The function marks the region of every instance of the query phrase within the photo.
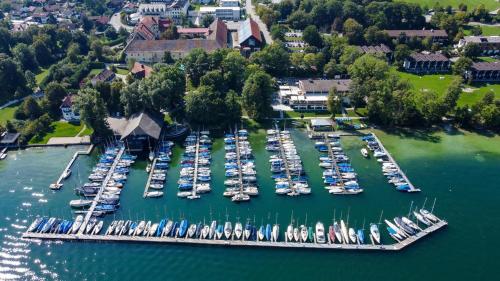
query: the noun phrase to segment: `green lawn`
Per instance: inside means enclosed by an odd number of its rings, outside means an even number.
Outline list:
[[[487,9],[491,11],[492,10],[498,9],[498,3],[494,0],[466,0],[468,1],[460,0],[396,0],[400,2],[416,3],[421,5],[422,6],[426,6],[430,9],[432,9],[435,4],[435,3],[439,3],[441,6],[445,7],[449,5],[453,7],[457,8],[460,3],[464,3],[467,4],[468,10],[471,10],[480,4],[484,4],[486,8]]]
[[[129,70],[128,69],[120,68],[116,68],[116,73],[122,75],[127,75],[129,74]]]
[[[303,41],[303,38],[301,37],[291,37],[285,36],[284,40],[285,38],[285,42],[286,41],[290,42]]]
[[[493,84],[489,85],[485,84],[478,84],[474,85],[474,84],[469,88],[472,88],[476,89],[472,92],[463,92],[459,100],[458,101],[458,105],[472,105],[483,98],[486,93],[492,90],[495,94],[496,99],[500,100],[500,84]]]
[[[12,105],[8,107],[4,108],[0,110],[0,125],[5,125],[8,120],[10,120],[14,119],[14,114],[17,109],[19,106],[19,104],[15,104],[17,105]]]
[[[345,110],[347,111],[347,116],[352,117],[366,117],[367,113],[367,109],[365,108],[356,108],[355,110],[349,109]]]
[[[328,112],[306,112],[288,111],[284,111],[284,117],[287,118],[300,118],[303,113],[304,117],[328,117],[332,115]]]
[[[48,75],[49,69],[44,69],[42,68],[40,73],[35,76],[36,82],[39,86],[40,85],[44,78]]]
[[[478,59],[484,62],[496,62],[497,60],[493,58],[489,57],[479,57]]]
[[[500,36],[500,27],[498,26],[481,26],[482,31],[482,35],[489,36]],[[500,7],[500,4],[499,5]]]
[[[74,137],[82,130],[83,126],[82,124],[76,125],[71,123],[60,121],[56,121],[51,124],[51,129],[41,138],[32,138],[29,142],[29,144],[46,144],[51,137]],[[88,134],[92,133],[92,129],[86,129],[80,136],[88,135]]]
[[[104,69],[100,68],[97,68],[99,69],[93,69],[90,71],[88,76],[91,77],[92,77],[98,74]]]
[[[413,86],[415,90],[425,92],[432,91],[436,92],[439,96],[443,95],[454,78],[458,76],[454,75],[449,75],[441,74],[425,75],[421,76],[413,74],[393,70],[397,72],[399,76],[410,81]]]

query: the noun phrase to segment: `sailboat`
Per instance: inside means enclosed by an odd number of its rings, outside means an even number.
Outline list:
[[[214,236],[216,231],[217,225],[216,221],[214,219],[211,223],[209,230],[209,239],[212,239]]]
[[[341,228],[337,222],[335,221],[333,226],[334,228],[335,235],[336,239],[338,242],[338,243],[342,243],[343,239],[343,237],[342,233]]]
[[[353,228],[349,228],[348,232],[350,240],[354,245],[357,241],[357,236],[355,230]]]
[[[289,224],[287,228],[286,235],[287,236],[287,240],[291,242],[292,240],[293,242],[293,225],[291,224]]]
[[[223,225],[218,225],[216,231],[216,237],[219,241],[221,239],[224,233],[224,229]]]
[[[272,230],[271,240],[275,242],[277,242],[279,237],[279,226],[278,224],[274,224]]]
[[[224,227],[224,234],[225,238],[229,240],[231,238],[232,230],[232,226],[231,222],[227,221],[226,220]]]
[[[258,233],[258,240],[260,241],[264,240],[265,236],[265,230],[263,225],[262,224],[259,228]]]
[[[270,224],[267,224],[266,227],[265,232],[265,236],[266,240],[271,241],[272,228]]]
[[[235,232],[236,239],[240,240],[242,236],[243,230],[243,228],[241,222],[237,222],[235,225],[234,234]]]
[[[380,244],[380,233],[377,224],[372,223],[370,226],[370,231],[371,235],[375,242],[375,243]]]
[[[300,237],[302,242],[307,242],[308,236],[308,231],[306,226],[305,225],[301,225],[300,228]]]
[[[348,230],[343,220],[341,220],[341,230],[342,236],[344,243],[349,244],[349,239]]]

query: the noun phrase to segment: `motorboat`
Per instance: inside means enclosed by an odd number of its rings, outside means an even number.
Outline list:
[[[49,220],[45,223],[41,229],[40,233],[45,233],[49,232],[52,227],[56,221],[56,218],[52,218],[54,217],[50,218],[49,219]]]
[[[325,231],[323,223],[319,222],[317,222],[315,227],[316,241],[318,243],[325,243]]]
[[[335,234],[334,227],[335,226],[331,225],[329,227],[328,238],[329,236],[329,241],[332,243],[334,243],[335,239]]]
[[[49,188],[53,190],[58,190],[64,185],[60,183],[53,183],[49,185]]]
[[[71,200],[69,203],[71,207],[76,208],[81,208],[90,206],[92,204],[93,200],[87,200],[80,199],[76,200]]]
[[[437,223],[439,220],[440,219],[433,214],[427,210],[424,209],[420,209],[419,212],[427,219],[433,223]]]
[[[370,232],[371,236],[376,244],[380,244],[380,233],[377,224],[373,224],[373,222],[370,226]]]
[[[70,177],[72,171],[70,169],[66,169],[63,173],[62,175],[62,179],[66,179]]]
[[[163,196],[164,193],[161,191],[150,191],[145,193],[145,197],[152,198],[157,198]]]

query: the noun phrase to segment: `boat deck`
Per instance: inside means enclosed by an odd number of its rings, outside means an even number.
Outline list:
[[[101,235],[67,234],[56,234],[38,233],[26,232],[21,236],[25,239],[60,240],[84,242],[126,242],[149,243],[181,244],[196,245],[207,245],[233,247],[246,247],[291,248],[317,249],[334,250],[355,250],[378,251],[399,251],[411,245],[430,234],[435,232],[448,225],[446,221],[441,220],[420,232],[395,244],[376,245],[372,244],[342,244],[326,243],[322,244],[316,243],[280,242],[234,240],[236,239],[226,240],[205,239],[193,238],[165,237],[124,236],[106,235]]]
[[[104,190],[112,176],[125,150],[125,146],[121,146],[119,151],[115,158],[113,163],[106,176],[102,183],[98,192],[94,199],[86,215],[82,224],[84,226],[86,226],[92,215]],[[82,234],[84,227],[80,227],[78,234]]]
[[[408,192],[420,192],[421,190],[415,187],[411,182],[404,172],[389,152],[383,145],[383,144],[380,140],[376,135],[375,133],[371,133],[371,134],[375,139],[379,145],[379,146],[386,154],[388,158],[396,167],[398,171],[401,175],[404,180],[408,183],[409,188]]]

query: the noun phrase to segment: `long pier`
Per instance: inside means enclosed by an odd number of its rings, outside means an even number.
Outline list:
[[[155,165],[157,161],[157,157],[155,156],[151,165],[151,169],[150,169],[147,181],[145,187],[143,195],[144,198],[146,198],[146,196],[149,190],[149,188],[154,172]]]
[[[406,175],[392,156],[389,152],[383,145],[383,144],[380,140],[376,135],[376,134],[372,132],[371,134],[375,139],[379,145],[379,146],[386,154],[386,155],[391,162],[395,165],[398,170],[398,171],[402,177],[406,182],[408,184],[409,188],[408,192],[418,192],[422,191],[414,186]]]
[[[281,131],[279,129],[277,125],[276,126],[276,130],[278,138],[278,143],[279,141],[281,159],[284,161],[285,166],[285,170],[289,185],[289,186],[293,193],[297,193],[295,189],[289,168],[288,163],[288,158],[286,157],[286,153],[284,148],[282,139],[281,135]]]
[[[334,168],[337,176],[340,182],[341,186],[341,188],[345,191],[344,181],[342,178],[342,176],[338,167],[337,162],[333,153],[330,140],[328,139],[327,134],[324,134],[324,139],[325,143],[327,146],[328,150],[328,154],[330,158],[332,161],[332,165]]]
[[[235,131],[235,136],[236,154],[237,158],[238,174],[238,181],[240,188],[240,193],[243,193],[243,179],[241,162],[240,147],[238,131],[236,129]]]
[[[197,182],[198,178],[199,158],[199,152],[200,136],[200,132],[198,131],[197,133],[195,149],[195,160],[194,165],[193,178],[192,197],[195,198],[197,194]]]
[[[118,153],[115,158],[113,163],[108,172],[108,173],[103,181],[101,186],[90,207],[87,212],[81,227],[80,228],[78,232],[78,234],[82,234],[82,233],[85,228],[84,226],[86,226],[92,215],[104,190],[112,176],[125,150],[125,146],[121,146]]]
[[[64,176],[67,170],[68,171],[69,170],[77,159],[79,155],[89,155],[92,151],[94,147],[94,144],[91,144],[89,148],[85,151],[79,151],[75,152],[72,158],[67,165],[59,177],[55,184],[57,186],[62,186],[61,182],[64,180]]]
[[[326,243],[322,244],[315,242],[311,243],[289,242],[253,241],[243,240],[224,240],[174,237],[155,237],[133,236],[97,235],[89,235],[80,233],[76,234],[52,234],[27,232],[22,235],[22,238],[27,239],[60,240],[84,242],[120,242],[143,243],[176,244],[199,245],[208,245],[230,247],[245,247],[286,248],[295,249],[299,248],[306,249],[341,250],[379,251],[399,251],[411,245],[444,227],[449,223],[441,219],[440,221],[410,237],[393,244],[376,245],[374,244],[332,244]]]

